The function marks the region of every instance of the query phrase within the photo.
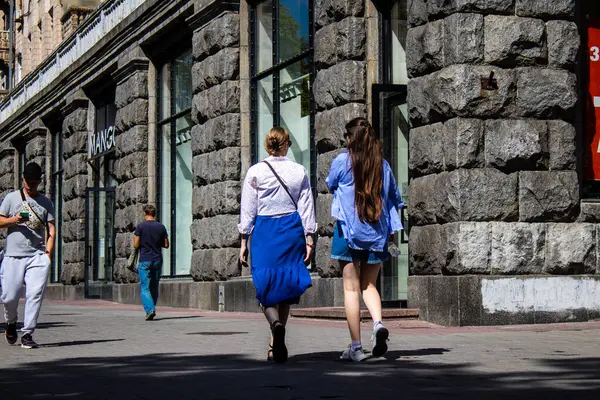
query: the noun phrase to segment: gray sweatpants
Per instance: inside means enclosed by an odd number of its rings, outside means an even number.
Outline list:
[[[25,297],[24,322],[22,332],[30,334],[34,332],[41,307],[41,305],[48,279],[51,261],[46,254],[38,254],[30,257],[13,257],[5,256],[0,267],[0,278],[2,289],[2,294],[1,299],[4,305],[4,317],[6,322],[12,324],[17,322],[19,300],[22,294],[24,283],[26,288]]]

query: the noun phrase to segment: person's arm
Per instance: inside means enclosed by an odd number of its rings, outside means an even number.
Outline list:
[[[168,237],[165,237],[164,239],[163,248],[168,249],[169,247],[169,241]]]
[[[337,189],[339,183],[339,179],[341,171],[340,167],[341,163],[338,155],[332,162],[328,176],[326,179],[326,182],[329,192],[332,193]]]
[[[8,217],[3,215],[0,215],[0,229],[7,228],[20,224],[24,223],[29,219],[21,217],[19,213],[16,215],[12,217]]]
[[[52,255],[54,250],[56,233],[55,222],[54,220],[50,220],[52,221],[48,221],[48,236],[46,242],[46,253],[50,259],[52,259]]]
[[[244,181],[244,184],[242,192],[240,218],[240,222],[238,225],[238,229],[242,236],[239,258],[240,262],[243,266],[248,266],[247,253],[248,249],[247,244],[247,240],[252,230],[255,218],[258,212],[258,193],[257,182],[250,169],[249,170]]]
[[[163,224],[163,234],[164,238],[162,247],[166,249],[170,248],[169,247],[169,243],[168,234],[165,226]]]
[[[134,235],[134,248],[136,249],[140,247],[140,236]]]
[[[304,261],[307,266],[310,263],[314,249],[314,240],[313,236],[317,229],[315,218],[314,202],[308,177],[305,170],[305,175],[302,183],[302,187],[298,202],[298,211],[301,217],[306,239],[306,256]]]

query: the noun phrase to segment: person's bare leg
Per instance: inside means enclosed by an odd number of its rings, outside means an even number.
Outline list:
[[[285,327],[286,325],[289,317],[290,309],[290,305],[281,303],[278,307],[279,313],[279,320]]]
[[[360,342],[361,338],[360,331],[360,291],[359,270],[360,266],[351,262],[349,264],[342,261],[341,264],[343,272],[344,298],[344,303],[347,322],[350,333],[351,340],[356,343]]]
[[[382,320],[382,308],[380,295],[376,286],[377,278],[382,265],[382,263],[374,264],[361,263],[360,272],[360,283],[363,299],[374,322]]]

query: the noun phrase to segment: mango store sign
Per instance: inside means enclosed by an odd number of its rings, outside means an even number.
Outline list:
[[[90,134],[88,142],[88,158],[91,159],[104,155],[114,150],[116,146],[115,139],[115,126],[111,126],[103,130]]]

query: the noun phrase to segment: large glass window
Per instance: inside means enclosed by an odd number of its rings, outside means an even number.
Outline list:
[[[254,161],[265,158],[267,154],[263,144],[266,133],[272,127],[277,125],[285,128],[289,131],[292,142],[292,146],[288,155],[293,160],[303,165],[311,172],[311,123],[312,119],[311,104],[311,82],[312,54],[310,37],[312,14],[312,0],[266,0],[254,7],[252,22],[254,54],[252,65],[253,103],[253,123]]]
[[[191,228],[192,220],[192,192],[193,186],[191,132],[193,122],[191,118],[192,90],[191,68],[193,59],[190,50],[162,65],[159,77],[159,162],[159,197],[158,201],[159,219],[167,228],[171,242],[170,251],[163,252],[163,276],[189,275],[191,266],[192,250]]]
[[[52,199],[55,209],[55,227],[56,231],[55,240],[55,244],[50,277],[50,281],[54,283],[59,282],[62,268],[62,250],[63,246],[62,223],[63,193],[62,189],[63,179],[63,140],[62,133],[59,131],[52,136],[52,180],[51,185]]]
[[[408,84],[408,77],[406,63],[406,40],[408,28],[407,23],[407,0],[402,0],[400,1],[395,1],[392,8],[391,17],[391,61],[390,65],[391,81],[392,84]]]

